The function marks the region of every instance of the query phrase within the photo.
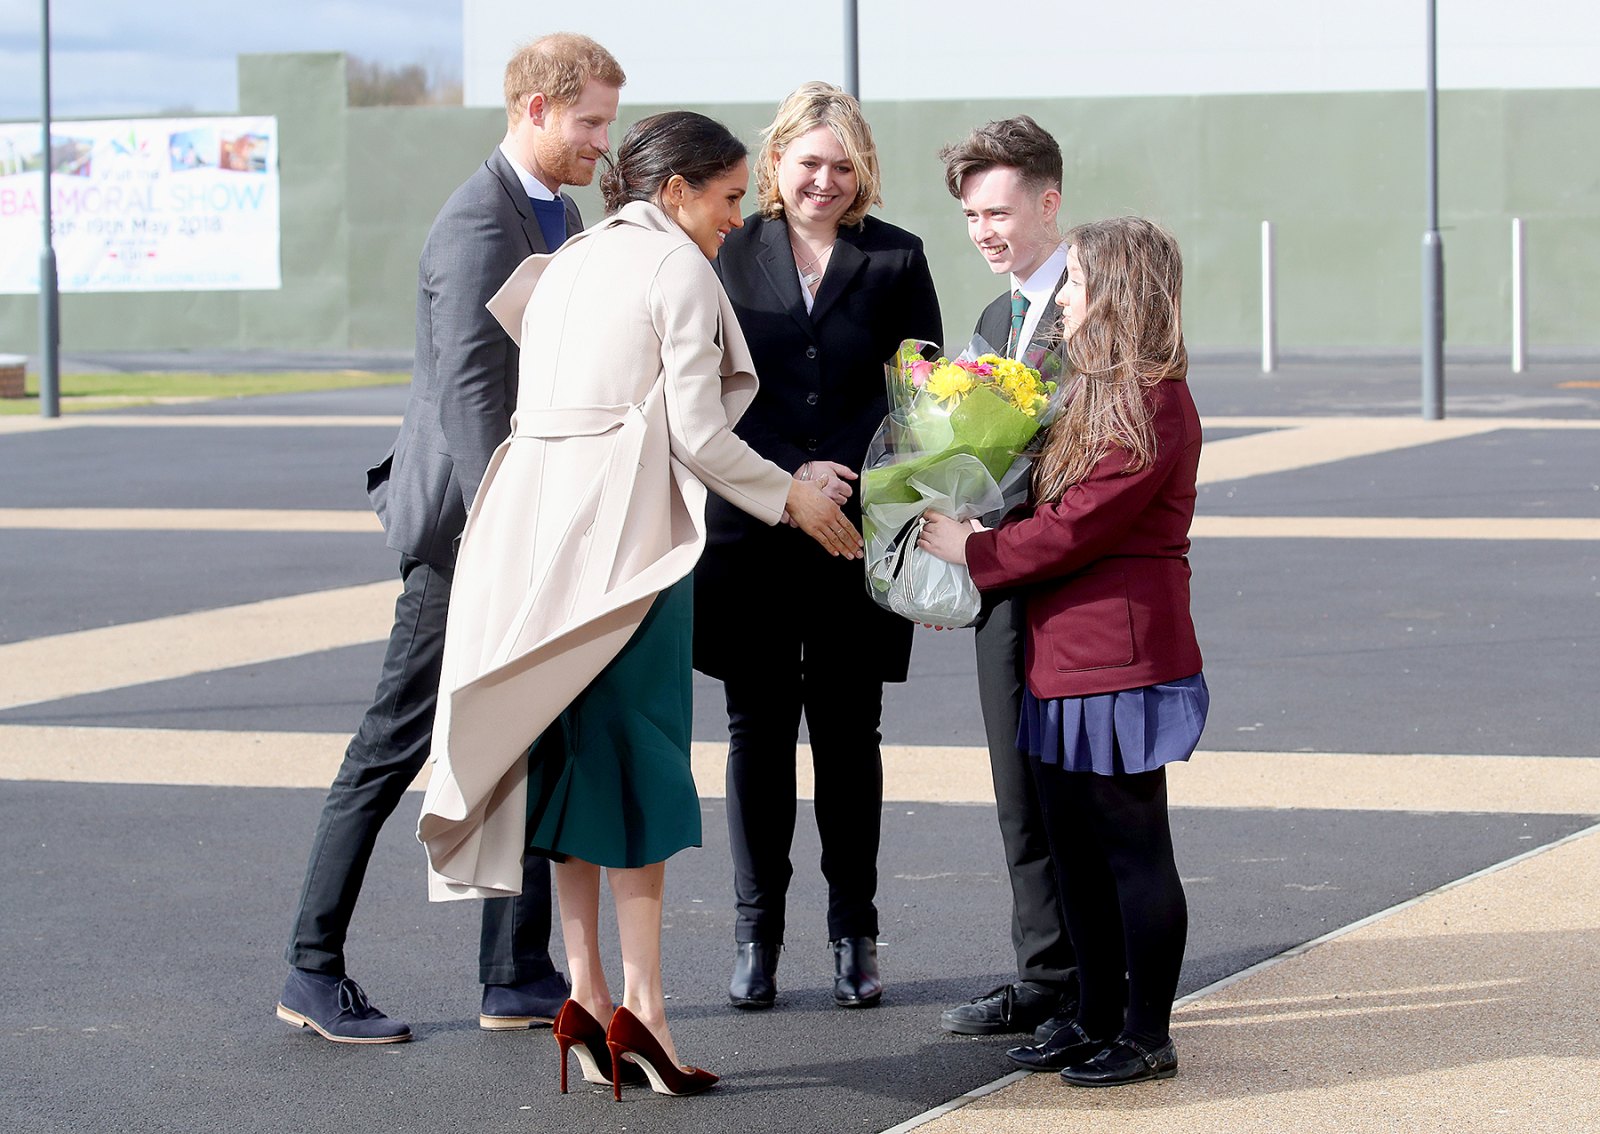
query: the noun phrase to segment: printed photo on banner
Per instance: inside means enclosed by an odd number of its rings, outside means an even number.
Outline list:
[[[62,292],[269,290],[281,288],[277,121],[271,117],[74,121],[51,133],[51,235]],[[0,124],[0,293],[36,293],[43,221],[43,155],[38,124]]]

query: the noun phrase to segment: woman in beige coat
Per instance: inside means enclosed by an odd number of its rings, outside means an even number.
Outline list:
[[[848,485],[799,481],[749,448],[731,429],[757,390],[748,348],[710,263],[738,216],[748,177],[745,149],[725,128],[698,114],[672,112],[643,120],[630,129],[602,183],[609,217],[550,256],[529,257],[489,305],[521,347],[520,391],[510,439],[496,452],[470,515],[458,560],[447,628],[432,775],[418,832],[428,851],[433,898],[497,896],[517,891],[525,850],[553,857],[572,991],[555,1023],[565,1088],[567,1049],[575,1049],[587,1079],[621,1086],[624,1057],[639,1066],[661,1093],[684,1094],[709,1087],[715,1075],[679,1065],[666,1023],[659,966],[664,860],[700,838],[698,801],[689,765],[689,575],[704,546],[706,488],[772,525],[787,518],[836,555],[860,557],[860,536],[838,508]],[[601,867],[608,869],[619,925],[626,990],[614,1014],[596,935]]]

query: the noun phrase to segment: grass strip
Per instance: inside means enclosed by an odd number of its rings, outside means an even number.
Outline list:
[[[409,372],[337,371],[297,371],[253,373],[158,372],[62,374],[60,400],[63,413],[92,411],[185,400],[216,399],[403,384],[409,381]],[[38,414],[39,410],[37,374],[28,374],[24,399],[0,398],[0,415]]]

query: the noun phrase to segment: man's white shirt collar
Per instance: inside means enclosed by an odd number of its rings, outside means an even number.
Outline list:
[[[1013,273],[1011,278],[1013,291],[1021,289],[1029,304],[1018,342],[1018,350],[1023,352],[1032,340],[1041,320],[1047,313],[1054,317],[1054,300],[1062,274],[1065,270],[1068,245],[1063,241],[1049,257],[1024,280],[1020,281]]]
[[[519,178],[527,195],[532,198],[549,201],[558,200],[558,195],[552,192],[536,177],[518,162],[503,141],[498,148]]]

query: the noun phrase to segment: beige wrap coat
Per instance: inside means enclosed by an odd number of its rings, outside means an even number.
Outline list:
[[[790,484],[790,474],[760,457],[731,431],[758,388],[746,341],[709,261],[690,239],[653,205],[636,201],[551,254],[525,260],[488,306],[521,347],[519,394],[510,437],[494,454],[469,516],[454,575],[433,741],[434,766],[417,833],[428,851],[430,899],[493,897],[519,893],[526,834],[527,753],[531,744],[624,647],[660,591],[688,575],[703,550],[706,487],[769,524],[779,522]]]

